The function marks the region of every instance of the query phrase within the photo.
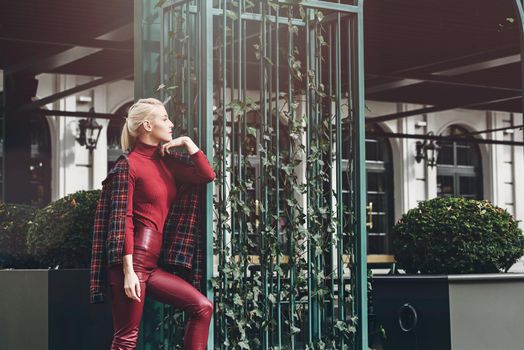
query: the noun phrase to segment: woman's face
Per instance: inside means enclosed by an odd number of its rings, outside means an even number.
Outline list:
[[[147,127],[145,124],[144,127],[148,129],[151,137],[158,140],[167,142],[172,140],[172,129],[174,125],[168,117],[166,109],[162,106],[156,107],[155,116],[153,119],[147,122]]]

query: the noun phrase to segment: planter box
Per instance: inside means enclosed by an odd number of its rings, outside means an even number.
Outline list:
[[[112,320],[110,303],[106,303],[93,305],[89,303],[89,269],[71,269],[55,270],[33,269],[15,269],[13,270],[0,270],[0,349],[19,350],[35,349],[44,350],[64,350],[77,349],[81,350],[110,349],[112,336]]]
[[[433,350],[492,350],[496,349],[519,350],[523,348],[524,336],[522,329],[524,322],[524,304],[522,300],[524,293],[524,274],[503,273],[499,274],[428,276],[404,275],[398,276],[374,276],[372,283],[372,294],[374,310],[379,323],[384,327],[387,338],[384,343],[384,350],[416,349]]]

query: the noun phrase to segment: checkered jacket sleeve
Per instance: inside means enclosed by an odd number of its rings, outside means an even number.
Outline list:
[[[106,266],[117,263],[122,261],[122,252],[124,243],[125,227],[125,215],[127,202],[128,164],[126,157],[123,154],[115,163],[113,167],[109,172],[106,178],[102,183],[103,186],[100,194],[95,213],[95,221],[93,230],[90,278],[90,302],[94,304],[104,302],[104,292],[106,285]]]
[[[204,247],[205,239],[201,233],[202,231],[200,225],[196,225],[194,233],[195,245],[193,261],[192,268],[192,274],[193,276],[192,283],[194,287],[204,292],[206,290],[201,290],[202,282],[204,278],[205,264],[205,251]],[[202,187],[199,188],[202,189]]]
[[[100,193],[95,214],[95,219],[92,238],[91,267],[90,265],[90,302],[94,304],[97,303],[104,303],[104,298],[103,293],[105,277],[105,269],[103,268],[107,262],[107,258],[105,244],[107,233],[107,227],[110,209],[111,182],[106,182],[103,186],[102,190]]]
[[[201,289],[205,265],[205,252],[203,239],[199,219],[201,218],[200,207],[205,189],[205,184],[180,183],[176,199],[172,207],[171,218],[166,227],[168,234],[166,238],[170,243],[169,250],[166,254],[168,263],[175,265],[184,267],[191,272],[191,282],[195,288]],[[186,164],[194,164],[190,155],[178,152],[174,152],[170,155],[172,160],[182,162]]]

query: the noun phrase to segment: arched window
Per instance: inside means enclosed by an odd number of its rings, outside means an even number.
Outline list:
[[[439,141],[438,144],[441,148],[437,157],[437,196],[452,196],[479,199],[483,199],[483,186],[481,160],[480,150],[477,143],[474,142],[472,136],[468,136],[467,130],[457,125],[453,125],[446,129],[442,136],[464,136],[464,141]]]
[[[108,125],[107,134],[108,154],[107,158],[108,162],[107,167],[108,172],[113,166],[115,162],[119,156],[122,152],[120,144],[120,139],[123,126],[125,122],[125,118],[117,118],[111,120]],[[121,116],[126,116],[129,109],[133,103],[133,101],[130,101],[119,108],[115,113],[116,115]]]

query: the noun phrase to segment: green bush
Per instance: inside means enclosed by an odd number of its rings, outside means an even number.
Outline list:
[[[399,268],[405,269],[407,273],[441,274],[490,273],[506,271],[524,254],[524,237],[517,223],[507,211],[493,205],[489,202],[461,198],[443,197],[421,202],[418,206],[404,214],[393,229],[392,240],[392,246]]]
[[[59,268],[88,268],[90,263],[92,234],[95,212],[100,190],[79,191],[51,203],[37,212],[29,229],[27,240],[28,249],[29,253],[36,257],[42,266],[54,268],[58,265]]]
[[[32,258],[27,251],[26,239],[29,225],[37,210],[36,208],[28,205],[14,204],[0,202],[0,268],[28,268],[35,267],[36,262]]]

